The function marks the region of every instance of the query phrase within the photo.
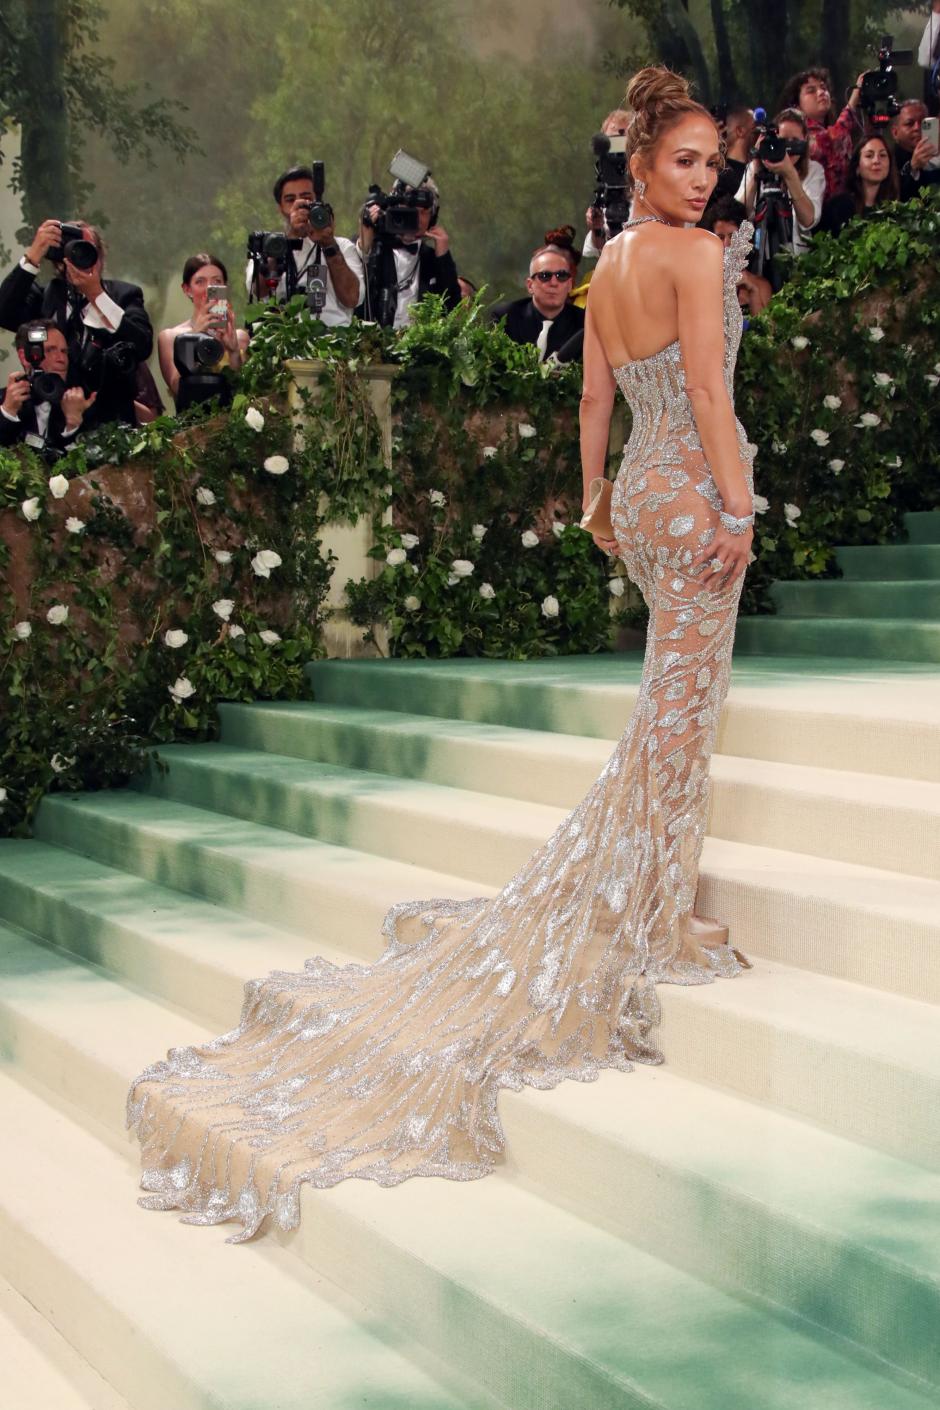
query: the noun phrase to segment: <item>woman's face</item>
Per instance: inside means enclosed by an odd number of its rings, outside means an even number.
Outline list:
[[[652,153],[652,162],[645,177],[647,184],[646,196],[652,208],[675,224],[697,224],[714,189],[720,167],[717,127],[712,120],[695,114],[691,114],[667,130]],[[641,168],[634,175],[644,176]]]
[[[206,301],[208,288],[212,285],[224,285],[226,281],[223,272],[216,265],[207,265],[198,269],[194,274],[188,284],[182,286],[184,291],[192,300],[194,307],[198,308],[204,305]]]
[[[786,140],[805,140],[806,134],[801,125],[792,119],[785,119],[779,123],[778,129],[779,135]]]
[[[824,119],[831,105],[831,98],[827,87],[821,79],[809,78],[803,84],[800,89],[798,105],[801,110],[808,118],[820,121]]]
[[[861,149],[859,155],[859,175],[863,180],[880,184],[888,175],[890,164],[889,154],[883,142],[876,139],[870,139]]]

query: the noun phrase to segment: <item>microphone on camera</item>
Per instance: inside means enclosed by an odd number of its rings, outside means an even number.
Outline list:
[[[758,107],[754,109],[754,119],[756,124],[760,125],[765,123],[767,119],[767,115],[766,110],[762,107]]]

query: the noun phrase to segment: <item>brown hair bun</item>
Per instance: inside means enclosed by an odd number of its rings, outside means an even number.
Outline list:
[[[638,115],[651,116],[658,110],[691,101],[690,87],[686,79],[663,66],[649,66],[637,72],[630,81],[626,93],[625,104]]]

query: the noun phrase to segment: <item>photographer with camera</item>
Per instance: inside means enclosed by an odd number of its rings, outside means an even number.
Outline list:
[[[582,352],[585,312],[570,301],[578,257],[572,246],[574,228],[568,227],[547,233],[545,244],[533,253],[526,282],[529,298],[496,303],[489,311],[488,320],[494,324],[505,318],[505,331],[514,342],[534,344],[539,353],[539,361],[543,363],[554,356],[557,361],[579,360]]]
[[[258,301],[273,298],[281,304],[297,294],[306,294],[310,310],[327,326],[348,326],[365,293],[363,264],[354,242],[336,234],[333,208],[322,199],[325,186],[324,163],[315,161],[311,166],[294,166],[280,175],[273,186],[273,196],[283,220],[282,231],[259,231],[249,234],[249,256],[245,282],[249,297]]]
[[[587,230],[581,254],[586,258],[593,259],[598,258],[607,240],[613,232],[609,229],[606,210],[609,189],[602,179],[603,174],[600,159],[597,164],[598,187],[593,204],[587,208],[585,215]],[[615,109],[606,116],[599,132],[605,137],[625,138],[632,116],[627,109]],[[626,161],[624,152],[622,165],[623,173],[622,187],[625,192],[626,174]],[[623,199],[625,205],[625,193]]]
[[[440,192],[426,165],[398,150],[388,169],[395,180],[388,194],[373,184],[362,210],[358,246],[367,268],[366,295],[360,314],[363,318],[397,330],[410,324],[412,306],[427,294],[442,295],[446,310],[456,309],[461,300],[458,271],[449,247],[450,236],[440,221]]]
[[[774,267],[774,256],[779,252],[800,256],[809,248],[809,237],[821,217],[825,187],[825,176],[821,165],[808,156],[808,124],[799,108],[782,110],[770,124],[758,122],[752,161],[735,196],[743,205],[755,225],[756,274],[768,276],[775,291],[782,285],[782,271]],[[757,109],[759,119],[763,110]]]
[[[0,284],[0,326],[15,332],[25,321],[51,319],[66,338],[72,381],[83,386],[86,396],[96,392],[93,417],[95,424],[119,421],[135,424],[134,402],[137,365],[150,357],[154,335],[139,286],[103,276],[105,250],[99,231],[84,222],[63,222],[49,218],[40,225],[22,259]],[[45,287],[37,281],[41,259],[47,258],[56,272]]]
[[[53,320],[43,319],[24,323],[15,334],[15,347],[23,371],[10,373],[0,406],[0,446],[7,447],[23,443],[38,451],[48,459],[53,459],[64,453],[83,426],[85,415],[96,401],[95,392],[86,395],[81,387],[68,387],[69,358],[65,337]]]
[[[884,203],[899,199],[899,180],[896,163],[886,136],[880,132],[871,134],[858,143],[850,159],[847,190],[825,202],[819,229],[835,235],[856,215],[868,215]]]
[[[191,318],[173,327],[164,329],[158,334],[158,353],[161,372],[179,413],[196,402],[216,398],[226,404],[231,398],[231,384],[224,374],[224,368],[236,373],[241,369],[249,341],[248,331],[236,329],[233,305],[229,296],[227,269],[217,256],[204,252],[189,257],[182,268],[182,290],[193,306]]]
[[[940,156],[936,145],[923,135],[923,123],[928,114],[926,105],[918,99],[907,99],[901,103],[897,114],[892,121],[890,130],[895,146],[895,156],[899,166],[900,200],[911,200],[922,187],[940,182]]]
[[[713,204],[725,198],[734,198],[745,174],[755,138],[756,127],[753,109],[744,104],[732,104],[727,107],[723,124],[726,144],[723,167],[719,172],[715,187],[706,210],[706,215]],[[698,223],[704,225],[704,219]]]
[[[825,177],[824,200],[846,189],[849,160],[863,127],[860,105],[864,73],[860,75],[838,117],[834,118],[831,95],[832,83],[828,70],[821,67],[813,67],[797,73],[785,85],[779,103],[781,109],[798,109],[802,115],[810,142],[810,157],[822,167]]]

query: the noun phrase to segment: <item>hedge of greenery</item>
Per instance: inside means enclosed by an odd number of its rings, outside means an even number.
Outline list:
[[[372,514],[379,575],[347,585],[351,614],[367,638],[384,625],[393,654],[527,656],[608,649],[618,624],[639,622],[643,608],[617,563],[603,558],[573,523],[581,504],[576,432],[581,370],[548,371],[469,307],[447,316],[429,299],[408,331],[394,336],[370,326],[325,332],[297,309],[266,311],[259,319],[239,392],[228,410],[107,433],[74,448],[51,470],[29,450],[0,453],[0,565],[6,576],[0,644],[0,827],[21,832],[46,789],[109,786],[133,773],[146,749],[170,738],[211,736],[218,699],[286,698],[306,691],[303,663],[323,651],[322,625],[332,566],[320,543],[324,523]],[[742,610],[768,610],[771,580],[834,573],[834,544],[884,542],[898,536],[904,510],[938,505],[936,333],[940,309],[934,263],[940,194],[933,188],[920,199],[824,240],[799,262],[794,279],[745,333],[739,363],[737,412],[757,446],[758,532]],[[364,365],[396,361],[394,459],[389,477],[361,373]],[[319,396],[305,398],[306,433],[298,444],[283,396],[289,357],[315,357],[324,373]]]

